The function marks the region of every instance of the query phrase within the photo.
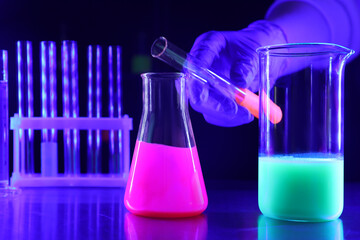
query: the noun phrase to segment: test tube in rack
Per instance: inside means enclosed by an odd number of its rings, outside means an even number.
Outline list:
[[[108,73],[109,81],[109,118],[121,118],[122,103],[121,100],[121,46],[108,46],[108,59],[109,75]],[[109,169],[109,173],[114,174],[123,174],[124,170],[123,162],[122,157],[122,131],[120,130],[116,131],[112,130],[109,135],[110,135],[110,150]]]
[[[89,45],[88,48],[88,117],[91,118],[95,117],[100,119],[101,115],[101,83],[102,75],[101,71],[102,61],[102,50],[101,46],[97,45]],[[100,136],[100,130],[88,130],[88,158],[87,167],[88,173],[93,174],[101,173],[101,167]]]
[[[49,41],[42,41],[40,44],[40,57],[41,79],[41,116],[45,118],[49,117],[53,118],[57,116],[56,91],[56,46],[55,42]],[[55,129],[51,129],[47,130],[42,130],[41,157],[41,171],[42,175],[47,176],[53,176],[57,175],[58,171],[57,150],[57,135]]]
[[[33,74],[32,41],[17,41],[17,69],[18,91],[18,111],[19,117],[34,117],[33,102]],[[20,145],[19,158],[21,159],[20,170],[21,173],[32,174],[34,173],[34,134],[33,130],[29,129],[27,130],[20,130]]]
[[[79,115],[78,90],[78,56],[77,45],[76,41],[63,41],[61,50],[62,54],[61,56],[62,60],[62,75],[63,97],[63,117],[67,118],[71,117],[76,119]],[[64,129],[64,173],[72,175],[80,174],[80,146],[79,142],[80,138],[79,134],[79,130],[75,129],[72,130],[68,129]]]

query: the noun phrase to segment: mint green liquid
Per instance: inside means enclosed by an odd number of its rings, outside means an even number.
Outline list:
[[[299,221],[324,221],[336,219],[341,215],[343,208],[343,195],[344,177],[343,160],[332,158],[309,158],[286,156],[281,156],[263,157],[259,157],[259,171],[258,202],[261,212],[266,216],[281,219]]]

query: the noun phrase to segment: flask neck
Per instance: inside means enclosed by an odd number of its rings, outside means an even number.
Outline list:
[[[185,82],[182,78],[174,79],[166,79],[155,77],[144,77],[143,80],[143,110],[149,112],[164,115],[164,116],[179,113],[183,111],[187,114],[188,107],[185,89]]]
[[[185,80],[182,73],[148,73],[142,75],[143,81],[143,111],[138,136],[138,140],[150,143],[155,143],[181,147],[191,147],[195,145],[188,110],[188,103],[186,93]]]

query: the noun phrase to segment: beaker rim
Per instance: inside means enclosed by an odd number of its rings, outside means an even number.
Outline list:
[[[340,45],[331,43],[289,43],[287,44],[279,44],[260,47],[256,49],[256,53],[269,54],[270,56],[289,57],[293,57],[314,56],[330,54],[335,54],[352,55],[355,51]]]
[[[177,78],[184,77],[185,75],[184,73],[178,72],[145,72],[147,73],[143,73],[140,75],[143,79],[144,77],[149,78],[157,78],[164,79],[173,78]]]

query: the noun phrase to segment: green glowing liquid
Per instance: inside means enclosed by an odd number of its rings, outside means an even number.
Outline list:
[[[258,198],[260,211],[266,216],[281,219],[300,221],[323,221],[336,219],[341,215],[343,208],[343,188],[344,184],[343,167],[343,160],[339,160],[334,158],[308,158],[285,156],[275,156],[271,157],[259,157],[259,194]]]

